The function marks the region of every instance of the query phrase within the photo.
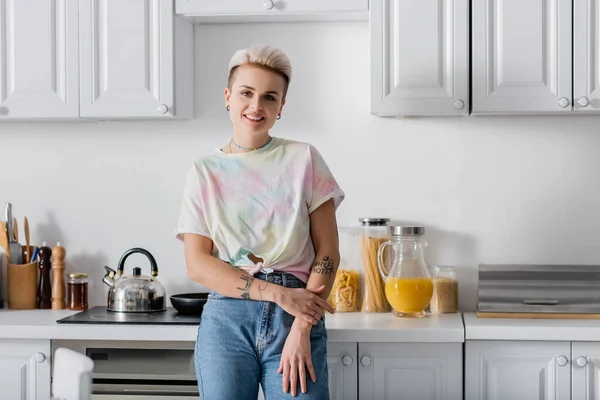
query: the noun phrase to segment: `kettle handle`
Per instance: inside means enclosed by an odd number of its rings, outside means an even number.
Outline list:
[[[119,261],[118,266],[117,273],[122,276],[124,268],[125,260],[132,254],[136,253],[140,253],[144,255],[149,259],[151,266],[151,275],[155,278],[158,274],[158,269],[156,261],[152,254],[146,250],[142,248],[132,248],[124,253]]]
[[[387,281],[390,271],[383,272],[387,269],[384,265],[384,261],[383,257],[384,253],[384,249],[388,246],[392,246],[395,243],[391,241],[387,241],[380,246],[378,250],[377,257],[377,262],[379,270],[380,273],[385,283],[385,281]]]

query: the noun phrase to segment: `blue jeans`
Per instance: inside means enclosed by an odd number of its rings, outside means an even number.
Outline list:
[[[284,345],[291,328],[294,318],[275,303],[231,298],[212,292],[203,310],[195,350],[195,364],[201,400],[256,400],[260,383],[266,400],[295,398],[291,396],[291,389],[287,394],[283,392],[282,379],[283,375],[277,373]],[[296,399],[329,400],[327,358],[326,350],[327,334],[323,318],[312,328],[310,336],[312,360],[316,376],[316,383],[312,382],[307,372],[307,393],[303,394],[298,382]],[[306,284],[291,274],[274,272],[267,275],[259,273],[254,277],[290,288],[304,288]]]

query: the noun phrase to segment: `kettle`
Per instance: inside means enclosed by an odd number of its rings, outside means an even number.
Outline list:
[[[117,272],[105,265],[106,274],[103,278],[103,282],[110,287],[108,294],[108,303],[107,307],[108,311],[121,312],[157,312],[166,310],[166,292],[163,286],[156,278],[158,274],[158,269],[157,264],[153,256],[147,250],[140,248],[132,248],[123,254],[118,264]],[[144,255],[149,259],[151,267],[151,276],[141,275],[141,269],[138,267],[133,268],[133,275],[129,276],[123,276],[124,266],[126,260],[130,255],[135,253],[140,253]],[[115,278],[117,274],[119,277]]]

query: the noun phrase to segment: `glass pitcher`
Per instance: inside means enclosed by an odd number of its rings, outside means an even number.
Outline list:
[[[388,301],[392,306],[397,317],[422,317],[426,315],[424,311],[430,302],[433,294],[433,282],[424,258],[424,250],[427,244],[422,238],[425,229],[420,227],[389,226],[391,240],[384,243],[378,249],[378,266],[385,283],[385,293]]]

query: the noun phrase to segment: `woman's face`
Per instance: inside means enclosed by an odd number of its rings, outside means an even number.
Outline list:
[[[229,114],[234,127],[234,131],[256,137],[261,136],[269,132],[282,110],[285,100],[283,96],[285,85],[285,79],[280,75],[267,69],[251,65],[242,65],[235,71],[231,89],[225,88],[225,100],[230,109]]]

